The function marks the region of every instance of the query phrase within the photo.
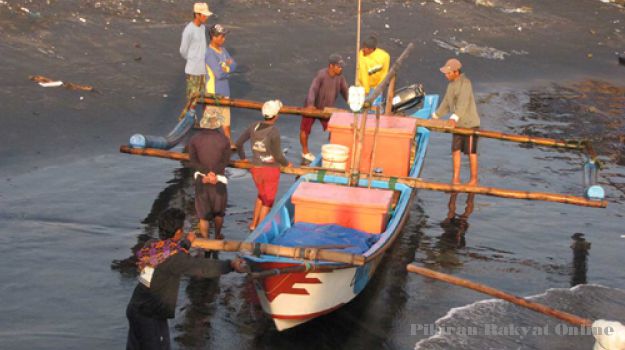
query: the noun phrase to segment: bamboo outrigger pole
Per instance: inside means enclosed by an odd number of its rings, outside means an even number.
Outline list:
[[[192,243],[192,247],[201,248],[207,250],[214,250],[236,252],[234,251],[245,252],[260,254],[265,254],[296,259],[309,260],[321,260],[348,264],[355,266],[361,266],[365,264],[365,257],[361,255],[311,247],[289,247],[262,243],[220,240],[215,240],[196,238]]]
[[[587,150],[591,156],[591,160],[597,157],[591,155],[592,149],[589,142],[585,140],[576,140],[554,139],[514,134],[509,134],[488,130],[453,127],[444,120],[433,120],[414,118],[417,126],[425,127],[431,130],[439,132],[466,135],[471,135],[513,142],[533,144],[543,146],[555,147],[571,149]],[[260,110],[263,103],[249,100],[238,99],[234,99],[218,96],[206,96],[200,97],[197,94],[198,102],[213,105],[227,106],[232,107],[239,108]],[[290,106],[283,106],[280,110],[280,114],[306,116],[321,119],[331,119],[332,113],[321,110]]]
[[[434,271],[430,269],[419,267],[413,264],[407,264],[407,271],[431,278],[474,290],[515,304],[549,316],[554,317],[574,325],[590,327],[592,325],[592,321],[566,312],[557,310],[542,304],[537,303],[496,289],[488,286],[446,274]]]
[[[357,28],[356,49],[356,62],[355,79],[354,77],[355,82],[354,85],[358,87],[358,71],[360,62],[359,61],[360,46],[361,34],[361,9],[362,1],[358,0],[357,15]]]
[[[370,175],[370,181],[387,181],[392,180],[405,185],[418,189],[422,189],[446,192],[456,192],[473,193],[498,197],[507,198],[531,200],[538,200],[568,204],[587,207],[602,208],[607,207],[607,201],[603,200],[589,200],[583,197],[552,193],[523,191],[489,187],[464,185],[423,181],[422,179],[400,177],[396,178],[374,175]],[[120,146],[120,152],[130,154],[156,157],[184,161],[189,161],[189,154],[157,149],[145,149],[133,148],[126,146]],[[300,176],[308,174],[313,174],[322,172],[337,176],[345,176],[345,172],[332,169],[319,168],[311,167],[280,167],[281,173],[296,175]],[[247,161],[231,161],[230,167],[242,169],[250,169],[253,165]],[[362,174],[359,179],[365,179],[369,178],[369,174]]]

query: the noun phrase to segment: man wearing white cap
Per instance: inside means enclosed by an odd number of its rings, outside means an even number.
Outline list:
[[[437,119],[441,116],[450,114],[449,120],[453,127],[470,128],[479,128],[480,124],[480,118],[477,112],[471,81],[461,71],[462,63],[457,59],[453,58],[448,60],[440,70],[446,77],[449,82],[445,95],[438,109],[432,114],[432,118]],[[470,136],[454,134],[452,144],[452,157],[453,171],[452,184],[460,184],[461,151],[469,156],[470,164],[470,180],[467,184],[474,186],[478,184],[478,158],[477,149],[478,137],[471,135]]]
[[[206,69],[204,62],[207,47],[205,23],[211,14],[207,3],[195,3],[193,8],[194,14],[193,21],[189,22],[183,30],[180,48],[180,54],[186,61],[185,69],[186,79],[186,91],[187,99],[193,94],[200,93],[204,88],[206,76]]]
[[[243,146],[247,139],[251,141],[253,169],[251,168],[252,177],[258,190],[258,195],[255,205],[252,223],[249,226],[250,230],[255,229],[268,213],[273,205],[278,189],[280,174],[280,166],[293,166],[285,157],[281,148],[280,135],[279,131],[275,126],[282,103],[278,100],[271,100],[264,103],[262,107],[262,113],[265,121],[253,123],[239,138],[236,143],[236,147],[240,158],[244,160],[246,157]]]

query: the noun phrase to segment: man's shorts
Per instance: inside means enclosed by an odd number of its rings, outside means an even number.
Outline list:
[[[254,167],[250,169],[253,179],[258,190],[258,197],[261,201],[263,206],[272,207],[278,190],[280,175],[280,169],[277,167]]]
[[[222,106],[206,105],[204,110],[202,119],[209,118],[209,116],[213,113],[215,113],[222,116],[223,120],[223,125],[221,126],[225,127],[230,126],[230,119],[231,114],[230,111],[230,107],[226,106]]]
[[[316,118],[302,116],[301,122],[300,125],[300,131],[302,131],[306,133],[306,135],[310,135],[312,128]],[[327,129],[329,119],[319,119],[320,122],[324,131],[328,130]]]
[[[227,203],[227,189],[226,185],[220,182],[216,184],[204,184],[200,175],[195,181],[195,205],[197,217],[203,220],[210,220],[218,216],[223,217],[225,214]]]
[[[476,154],[477,152],[478,138],[480,137],[473,135],[465,135],[453,134],[452,143],[452,152],[457,151],[461,151],[465,154]]]
[[[203,93],[206,79],[204,75],[192,75],[186,74],[186,95],[188,100],[193,94],[198,94]]]

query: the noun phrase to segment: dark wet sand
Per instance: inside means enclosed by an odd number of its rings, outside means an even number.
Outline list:
[[[622,126],[625,67],[618,65],[615,53],[625,49],[624,9],[598,1],[552,2],[493,1],[495,7],[476,6],[472,1],[389,2],[365,4],[363,34],[377,32],[382,46],[396,58],[410,40],[418,46],[400,73],[398,86],[421,81],[429,93],[442,93],[446,83],[437,69],[453,53],[432,41],[462,41],[511,53],[501,61],[464,54],[459,55],[475,85],[484,128],[509,132],[525,132],[548,137],[592,137],[607,164],[601,179],[611,202],[607,210],[592,210],[553,204],[478,197],[461,245],[456,238],[458,227],[440,226],[447,214],[448,194],[421,192],[404,232],[363,294],[343,309],[290,332],[278,333],[254,302],[249,284],[242,276],[225,276],[214,282],[191,281],[182,293],[177,318],[170,322],[175,348],[411,348],[424,336],[411,334],[409,324],[434,322],[453,308],[481,300],[482,296],[401,272],[405,264],[413,261],[496,286],[520,295],[540,294],[550,287],[567,288],[580,281],[625,289],[622,252],[624,182]],[[135,283],[134,276],[110,269],[111,261],[126,258],[137,241],[153,232],[154,215],[169,205],[191,209],[192,191],[177,162],[127,156],[116,152],[132,133],[164,134],[171,129],[184,101],[183,61],[178,55],[179,35],[190,12],[178,2],[158,1],[149,5],[139,1],[105,1],[50,1],[50,6],[22,1],[0,2],[0,98],[3,139],[0,143],[0,244],[3,305],[0,309],[0,347],[15,349],[46,348],[121,348],[125,341],[126,324],[124,309]],[[332,51],[353,57],[355,34],[353,2],[219,1],[210,3],[219,22],[233,28],[226,44],[239,63],[240,71],[232,80],[233,96],[257,100],[279,97],[288,104],[301,105],[311,78]],[[481,143],[481,181],[487,185],[554,192],[581,193],[581,158],[575,154],[486,140]],[[230,214],[226,221],[226,236],[242,240],[250,213],[252,184],[250,177],[238,172],[231,188]],[[444,182],[450,177],[449,135],[435,134],[426,160],[424,178]],[[97,93],[42,88],[27,79],[36,74],[96,87]],[[279,123],[291,161],[299,161],[298,117],[283,117]],[[570,309],[589,316],[625,319],[623,309],[599,303],[596,310],[585,310],[572,298]],[[570,247],[577,232],[592,244],[584,265]],[[258,115],[251,111],[237,111],[232,122],[235,136]],[[558,337],[548,343],[569,348],[589,348],[589,341]],[[510,320],[495,311],[494,322],[543,322],[514,309],[519,316]],[[317,150],[325,139],[315,126],[311,145]],[[505,338],[501,348],[518,348],[517,339]],[[503,13],[522,6],[531,6],[532,13]],[[466,197],[459,195],[457,212],[461,215]],[[353,81],[353,59],[346,70],[348,81]],[[40,17],[26,14],[19,5],[40,13]],[[539,338],[528,340],[531,347],[546,343]],[[285,190],[292,180],[284,178],[280,189]],[[457,341],[445,347],[462,348]]]

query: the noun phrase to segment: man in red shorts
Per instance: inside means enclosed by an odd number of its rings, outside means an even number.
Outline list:
[[[341,56],[337,54],[332,54],[329,58],[328,67],[319,70],[311,84],[305,103],[305,108],[314,108],[323,110],[327,107],[334,107],[337,98],[340,92],[346,102],[348,98],[348,86],[346,81],[342,74],[345,63]],[[300,142],[302,149],[302,158],[311,162],[316,158],[309,150],[308,145],[308,139],[314,122],[316,118],[302,116],[300,128]],[[327,129],[328,119],[319,119],[324,131]]]
[[[262,113],[264,117],[264,121],[254,123],[237,139],[236,146],[240,159],[246,159],[245,151],[243,145],[250,139],[252,151],[252,163],[254,167],[250,170],[258,191],[258,196],[255,205],[252,223],[249,226],[250,230],[255,229],[257,225],[261,222],[270,210],[273,205],[278,189],[280,174],[280,166],[293,166],[285,157],[281,149],[280,136],[279,130],[275,126],[282,103],[278,100],[272,100],[264,103],[262,107]]]

